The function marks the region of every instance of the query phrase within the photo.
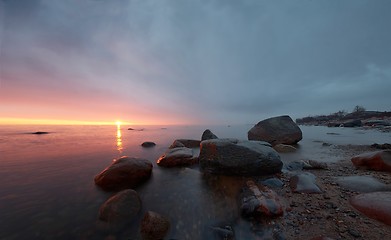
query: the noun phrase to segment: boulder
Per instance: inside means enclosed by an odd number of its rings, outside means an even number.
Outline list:
[[[166,151],[162,156],[161,155],[157,161],[157,165],[164,167],[176,167],[187,166],[192,165],[198,163],[198,158],[193,155],[193,151],[191,148],[183,147],[177,147],[175,148],[171,148]]]
[[[349,190],[363,193],[366,192],[390,191],[391,191],[391,187],[375,178],[371,176],[345,176],[343,177],[338,177],[336,178],[336,182],[342,187]]]
[[[110,198],[104,203],[102,205],[99,210],[99,219],[104,222],[114,226],[115,225],[120,225],[128,222],[133,220],[137,216],[141,209],[141,201],[139,196],[136,191],[131,189],[127,189],[119,192]]]
[[[208,129],[206,129],[203,133],[201,139],[201,141],[212,139],[217,139],[219,138]]]
[[[243,216],[248,217],[266,216],[271,217],[279,216],[283,215],[284,211],[284,207],[281,201],[279,196],[274,191],[270,189],[265,186],[259,187],[252,181],[247,181],[246,185],[243,189],[241,200],[241,204],[240,208]]]
[[[201,169],[205,172],[226,175],[234,175],[249,176],[271,174],[280,172],[283,164],[278,153],[268,143],[259,141],[239,141],[236,139],[213,139],[209,140],[201,141],[200,155],[199,157]]]
[[[147,211],[149,212],[146,212],[142,220],[140,230],[141,235],[143,240],[153,240],[164,239],[170,227],[170,222],[164,217],[157,213],[151,211]]]
[[[362,125],[362,121],[358,119],[354,119],[346,121],[341,125],[344,127],[361,127]]]
[[[96,175],[94,180],[96,185],[100,186],[103,190],[108,191],[116,191],[124,189],[136,187],[150,178],[152,171],[152,163],[146,159],[134,158],[125,156],[114,160],[112,164],[106,168],[100,173]]]
[[[153,142],[146,141],[148,142],[144,142],[140,145],[143,147],[147,148],[154,147],[156,144]]]
[[[173,143],[169,148],[183,147],[192,148],[196,148],[200,147],[200,140],[184,139],[176,139]]]
[[[370,193],[365,193],[357,195],[351,198],[350,202],[352,206],[364,214],[369,217],[380,221],[386,224],[391,226],[391,192],[374,192]]]
[[[276,144],[278,145],[274,145],[273,147],[277,152],[282,153],[286,153],[295,152],[297,149],[294,147],[290,145],[282,144]]]
[[[301,173],[291,177],[290,180],[290,186],[293,192],[302,193],[322,193],[321,189],[317,186],[316,181],[316,176],[308,172],[304,172],[306,173]]]
[[[295,144],[302,139],[302,131],[297,125],[289,116],[285,115],[286,116],[280,116],[271,118],[261,121],[248,131],[248,140],[255,140],[264,141],[268,142],[273,145],[282,144],[289,144],[287,145]]]
[[[381,151],[372,152],[361,154],[356,156],[351,159],[352,163],[357,167],[363,167],[371,170],[382,171],[386,171],[391,172],[391,150],[383,150]]]

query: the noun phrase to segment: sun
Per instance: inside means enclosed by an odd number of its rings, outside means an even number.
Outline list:
[[[123,123],[122,122],[118,120],[114,123],[118,126],[119,126]]]

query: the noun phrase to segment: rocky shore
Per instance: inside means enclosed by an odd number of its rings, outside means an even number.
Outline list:
[[[377,129],[381,131],[387,132],[391,131],[391,112],[367,111],[358,111],[350,113],[339,112],[327,115],[311,116],[296,119],[296,123],[300,125],[328,126],[329,127],[360,127],[364,129]]]
[[[284,156],[296,151],[296,145],[302,138],[301,130],[288,115],[262,120],[248,131],[249,140],[221,139],[209,130],[205,130],[200,140],[184,139],[177,139],[156,161],[158,167],[171,168],[185,168],[190,166],[204,176],[211,187],[222,194],[222,198],[228,200],[227,204],[235,214],[225,224],[209,226],[203,235],[211,239],[370,239],[382,239],[386,236],[391,236],[391,152],[387,144],[358,146],[354,145],[326,145],[341,161],[326,164],[315,159],[302,159],[286,162]],[[133,188],[147,182],[153,173],[153,167],[149,160],[129,157],[123,157],[112,161],[114,162],[95,177],[95,184],[106,191],[113,192],[113,196],[103,203],[99,212],[99,228],[108,233],[107,239],[117,239],[115,233],[131,224],[139,225],[139,235],[141,239],[161,239],[176,238],[175,234],[170,236],[170,221],[164,216],[147,208],[142,221],[135,221],[143,205],[141,198]],[[198,239],[190,235],[188,239]]]

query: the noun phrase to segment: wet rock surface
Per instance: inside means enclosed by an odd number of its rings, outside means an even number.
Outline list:
[[[251,140],[265,141],[271,143],[273,146],[279,144],[295,144],[302,139],[302,131],[294,121],[288,116],[284,115],[263,120],[258,123],[252,128],[248,132],[248,139]]]
[[[262,217],[260,216],[274,217],[283,215],[284,211],[284,207],[283,200],[279,197],[277,193],[265,186],[257,186],[254,181],[250,180],[246,182],[246,185],[243,189],[241,195],[241,201],[240,206],[241,212],[244,217]]]
[[[104,203],[102,205],[99,210],[99,219],[107,224],[107,228],[119,228],[123,225],[134,220],[136,216],[137,216],[141,209],[141,201],[139,196],[136,191],[129,189],[119,192],[110,198]]]
[[[371,170],[382,171],[386,171],[391,172],[391,150],[384,150],[380,151],[365,153],[358,155],[352,158],[351,160],[354,165],[358,167],[363,167]]]
[[[133,188],[138,186],[150,178],[152,171],[152,164],[149,160],[138,158],[133,158],[125,156],[114,160],[112,164],[106,168],[94,178],[95,184],[102,188],[103,190],[108,191],[116,191],[129,188]]]
[[[316,177],[314,174],[307,172],[303,173],[301,173],[291,177],[290,180],[290,186],[293,192],[302,193],[320,193],[322,192],[318,185],[316,183]]]
[[[170,228],[170,223],[168,219],[161,215],[155,212],[149,211],[147,212],[146,212],[141,222],[140,232],[143,240],[151,240],[164,239],[168,232]]]
[[[374,192],[372,193],[366,193],[362,194],[352,197],[350,201],[353,206],[368,217],[376,219],[386,224],[391,226],[391,192]]]
[[[213,139],[211,140],[206,140],[201,142],[200,157],[199,155],[201,169],[205,172],[217,174],[246,176],[270,174],[280,172],[283,164],[278,153],[266,142],[256,141],[239,141],[235,139]]]
[[[157,165],[164,167],[176,167],[187,166],[192,165],[198,163],[198,157],[194,156],[193,149],[185,147],[178,147],[174,148],[171,148],[166,151],[162,156],[161,155],[157,161]]]
[[[391,187],[381,182],[375,178],[371,176],[346,176],[342,177],[338,177],[336,178],[336,182],[342,187],[349,190],[363,193],[367,192],[386,191],[391,191]]]

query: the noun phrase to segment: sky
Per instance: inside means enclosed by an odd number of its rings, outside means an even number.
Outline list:
[[[67,121],[103,123],[121,121],[131,124],[240,124],[255,123],[266,118],[281,115],[290,115],[293,119],[310,115],[327,114],[343,110],[350,112],[357,104],[369,110],[391,111],[391,0],[299,0],[295,1],[231,0],[0,0],[0,123],[63,123]]]

